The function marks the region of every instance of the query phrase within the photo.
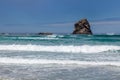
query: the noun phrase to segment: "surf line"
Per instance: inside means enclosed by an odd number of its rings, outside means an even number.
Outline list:
[[[53,46],[51,46],[47,45],[49,46],[41,45],[34,45],[30,44],[26,45],[18,45],[15,44],[11,45],[0,45],[0,50],[4,50],[17,51],[37,51],[42,52],[40,51],[45,52],[56,52],[60,53],[58,52],[73,53],[98,53],[108,51],[116,51],[120,50],[120,46],[108,45],[92,45],[94,46],[88,45],[75,46],[71,45],[61,45],[57,46],[59,45]]]
[[[120,66],[120,62],[110,61],[102,61],[104,62],[98,61],[99,62],[91,61],[82,61],[68,60],[54,60],[40,59],[23,59],[9,58],[0,58],[0,63],[5,64],[54,64],[67,65],[74,65],[72,64],[77,65],[83,65],[96,66],[105,66],[109,65],[114,66]]]

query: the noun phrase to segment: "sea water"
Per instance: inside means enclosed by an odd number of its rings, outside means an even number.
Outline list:
[[[119,80],[120,78],[120,35],[79,35],[63,34],[43,35],[30,34],[24,35],[17,35],[13,34],[15,35],[1,35],[0,38],[0,79],[3,80]]]

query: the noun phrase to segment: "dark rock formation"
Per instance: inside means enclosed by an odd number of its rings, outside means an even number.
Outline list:
[[[75,31],[74,29],[73,34],[92,34],[92,30],[91,32],[89,21],[88,23],[87,19],[83,19],[81,20],[76,23],[75,24]]]
[[[45,32],[42,32],[38,33],[38,35],[52,35],[54,33]]]

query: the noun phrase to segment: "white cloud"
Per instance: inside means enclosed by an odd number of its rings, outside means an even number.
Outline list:
[[[102,25],[120,25],[120,21],[96,21],[92,22],[91,20],[90,25],[92,26],[93,25],[97,26]],[[54,27],[66,27],[73,26],[74,27],[75,22],[71,22],[69,23],[60,23],[46,24],[41,25],[39,26],[44,26],[49,27],[47,26]]]
[[[41,25],[39,26],[44,26],[49,27],[47,26],[54,27],[60,27],[67,26],[65,27],[72,26],[75,24],[73,23],[54,23],[52,24],[47,24]]]
[[[95,22],[91,22],[91,25],[120,25],[120,21],[97,21]]]

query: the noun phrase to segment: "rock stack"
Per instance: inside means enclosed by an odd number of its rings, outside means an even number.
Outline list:
[[[75,24],[75,31],[74,29],[73,34],[92,34],[92,32],[90,28],[90,25],[87,19],[83,19],[81,20],[76,23]]]

